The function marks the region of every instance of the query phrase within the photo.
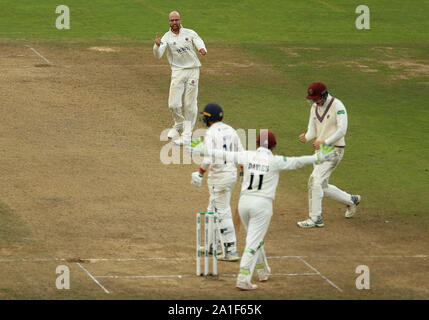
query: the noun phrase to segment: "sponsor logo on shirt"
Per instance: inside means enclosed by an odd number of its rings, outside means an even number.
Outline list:
[[[190,48],[188,47],[182,47],[176,50],[178,54],[182,54],[187,51],[190,51]]]

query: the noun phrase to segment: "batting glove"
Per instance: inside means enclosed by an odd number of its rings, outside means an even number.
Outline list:
[[[334,151],[334,146],[331,145],[321,144],[318,151],[316,154],[317,158],[316,164],[319,164],[333,159],[338,156],[338,153],[335,149]]]
[[[197,172],[193,172],[192,175],[191,184],[197,187],[201,187],[203,179],[203,175],[198,171]]]

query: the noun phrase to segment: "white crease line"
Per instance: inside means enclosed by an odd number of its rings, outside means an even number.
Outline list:
[[[319,275],[331,285],[339,291],[342,292],[344,291],[340,288],[334,283],[325,276],[319,272],[319,271],[304,260],[305,259],[299,258],[299,260],[300,260]]]
[[[99,278],[120,279],[126,279],[147,278],[179,278],[179,279],[188,277],[192,277],[195,275],[186,274],[182,274],[184,275],[132,275],[124,276],[112,275],[98,276],[94,276],[94,278]],[[312,276],[316,275],[320,276],[320,273],[273,273],[275,274],[270,274],[270,276]],[[225,277],[237,277],[237,274],[221,274],[218,276]]]
[[[275,273],[273,274],[268,275],[270,276],[308,276],[321,275],[318,273]],[[239,275],[237,274],[221,274],[221,276],[230,277],[236,277]]]
[[[26,47],[32,50],[32,51],[46,62],[49,64],[51,64],[51,62],[46,58],[42,55],[36,50],[30,46],[29,45],[25,45],[25,47]]]
[[[177,261],[190,260],[193,258],[188,258],[170,257],[172,258],[164,257],[150,257],[146,258],[89,258],[87,259],[83,258],[79,259],[84,262],[90,262],[111,261],[118,262],[137,261],[154,261],[152,260],[159,261]]]
[[[281,259],[294,258],[298,258],[298,259],[302,257],[303,256],[268,256],[267,259]]]
[[[358,255],[354,256],[268,256],[267,259],[287,259],[291,258],[302,259],[306,258],[319,259],[345,258],[349,259],[376,258],[398,259],[401,258],[405,259],[414,258],[421,258],[425,259],[429,258],[429,255],[413,255],[409,256],[391,255],[385,255],[361,256]],[[147,258],[79,258],[79,262],[116,262],[139,261],[179,261],[194,260],[195,258],[166,257],[149,257]],[[0,262],[43,262],[60,261],[64,261],[74,263],[73,259],[57,258],[23,258],[21,259],[0,259]]]
[[[96,279],[91,275],[87,269],[83,267],[80,263],[77,263],[77,265],[87,273],[94,282],[96,282],[96,284],[100,286],[107,294],[110,294],[110,292]]]
[[[189,277],[189,275],[139,275],[121,276],[112,276],[106,275],[108,276],[95,276],[95,278],[100,278],[119,279],[127,279],[146,278],[178,278],[180,279],[184,277]]]
[[[402,258],[406,259],[411,258],[429,258],[429,255],[408,255],[410,256],[404,255],[359,255],[351,256],[353,255],[347,256],[334,255],[330,256],[320,256],[317,255],[313,256],[270,256],[266,258],[269,259],[279,259],[294,258],[301,259],[306,258],[321,259],[342,258],[346,258],[351,259],[360,258],[358,259],[365,258],[390,258],[395,259]]]
[[[317,273],[275,273],[273,274],[269,275],[271,276],[307,276],[320,275]]]
[[[66,259],[58,258],[40,258],[28,259],[25,258],[21,259],[0,259],[0,262],[44,262],[61,261],[66,261]]]

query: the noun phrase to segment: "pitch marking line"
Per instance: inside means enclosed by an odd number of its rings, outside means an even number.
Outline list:
[[[272,273],[274,274],[269,274],[270,278],[271,277],[293,276],[309,276],[320,275],[317,273]],[[236,277],[239,275],[237,274],[221,274],[221,276],[230,277]]]
[[[193,277],[196,275],[192,274],[179,274],[177,275],[130,275],[126,276],[110,275],[98,276],[94,276],[94,278],[98,278],[119,279],[131,279],[158,278],[177,278],[181,279],[184,278]],[[320,273],[275,273],[269,275],[272,276],[316,276],[314,275],[320,276]],[[237,274],[219,274],[219,276],[224,277],[237,277]]]
[[[25,45],[25,47],[29,48],[31,50],[37,55],[41,58],[47,63],[51,65],[52,63],[46,58],[42,55],[36,50],[32,47],[28,45]]]
[[[317,273],[321,278],[325,280],[332,286],[338,290],[338,291],[342,292],[344,291],[340,288],[334,283],[325,276],[319,272],[319,271],[308,263],[302,258],[297,258],[300,260],[305,264],[311,269]]]
[[[291,258],[302,259],[306,258],[321,259],[349,258],[354,259],[358,258],[397,259],[407,259],[420,258],[425,259],[429,258],[429,255],[412,255],[408,256],[394,255],[369,255],[343,256],[337,255],[339,256],[268,256],[267,259],[287,259]],[[178,261],[195,260],[195,258],[166,257],[148,257],[146,258],[80,258],[78,261],[83,263],[87,262],[91,263],[94,262],[118,262],[141,261]],[[21,259],[0,259],[0,263],[3,262],[49,262],[54,261],[77,262],[72,259],[60,258],[23,258]]]
[[[95,278],[99,278],[118,279],[129,279],[148,278],[178,278],[180,279],[186,277],[190,277],[190,275],[138,275],[120,276],[107,275],[105,276],[94,276]]]
[[[77,263],[78,266],[87,273],[92,280],[106,292],[104,293],[110,294],[110,293],[97,279],[93,276],[92,276],[90,272],[79,263]]]
[[[66,261],[66,259],[56,258],[25,258],[21,259],[0,259],[0,262],[44,262],[61,261]]]
[[[420,258],[425,259],[429,258],[429,255],[412,255],[408,256],[394,255],[369,255],[343,256],[337,255],[339,256],[268,256],[267,259],[287,259],[291,258],[302,259],[306,258],[321,259],[331,259],[340,258],[342,259],[347,258],[354,259],[358,258],[397,259],[407,259]],[[77,260],[82,263],[89,262],[89,263],[96,262],[119,262],[142,261],[178,261],[195,260],[195,258],[166,257],[165,257],[149,257],[145,258],[81,258]],[[3,262],[41,262],[62,261],[74,263],[73,259],[59,258],[33,258],[11,259],[0,259],[0,263]]]

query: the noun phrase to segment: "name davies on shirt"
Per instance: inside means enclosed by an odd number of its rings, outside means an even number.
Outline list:
[[[269,165],[260,164],[250,163],[249,161],[248,165],[248,169],[251,170],[261,172],[268,173],[270,169],[269,170]]]

